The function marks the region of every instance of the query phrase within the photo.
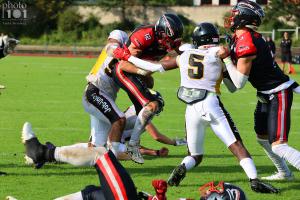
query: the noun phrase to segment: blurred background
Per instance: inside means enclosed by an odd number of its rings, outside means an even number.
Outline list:
[[[20,45],[16,48],[16,53],[60,54],[94,56],[98,54],[106,40],[108,33],[114,29],[120,29],[130,32],[137,26],[141,24],[149,24],[154,23],[162,13],[169,12],[177,13],[185,24],[184,39],[188,43],[195,24],[205,21],[215,23],[219,27],[222,34],[226,32],[223,28],[223,21],[224,16],[228,16],[232,5],[234,5],[240,0],[127,0],[22,0],[5,0],[0,3],[1,9],[0,14],[1,18],[0,29],[0,33],[15,37],[21,41]],[[266,14],[265,20],[259,30],[262,33],[266,36],[270,36],[275,42],[276,47],[278,48],[284,31],[288,31],[293,41],[292,51],[295,60],[300,53],[300,42],[299,38],[300,20],[300,0],[257,0],[257,2],[265,8]]]

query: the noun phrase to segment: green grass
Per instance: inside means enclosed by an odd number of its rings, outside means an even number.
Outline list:
[[[50,199],[80,190],[88,184],[99,184],[95,170],[91,168],[79,168],[64,164],[56,165],[50,164],[39,170],[25,165],[23,160],[24,148],[20,141],[20,132],[24,121],[30,121],[41,142],[50,141],[57,145],[66,145],[81,141],[86,141],[89,135],[89,117],[84,111],[81,105],[81,98],[85,85],[85,76],[89,71],[96,59],[25,57],[15,57],[11,56],[0,61],[0,84],[4,84],[7,88],[3,90],[0,99],[0,170],[8,172],[8,176],[0,177],[0,199],[4,199],[5,195],[11,195],[21,200],[37,200]],[[203,163],[198,167],[189,172],[180,187],[168,189],[168,199],[174,200],[180,197],[199,198],[198,187],[209,181],[225,180],[241,187],[246,193],[249,199],[280,200],[297,199],[300,187],[300,174],[296,169],[291,167],[296,177],[294,182],[275,182],[274,185],[282,189],[282,193],[278,195],[258,194],[251,191],[246,177],[236,160],[210,130],[207,131],[205,149],[206,153]],[[248,83],[246,88],[235,94],[230,94],[224,88],[222,98],[225,106],[231,114],[240,132],[246,146],[253,156],[260,176],[268,175],[274,172],[274,168],[256,141],[253,129],[253,113],[256,101],[255,92]],[[164,97],[166,105],[162,114],[153,120],[160,131],[171,137],[184,137],[184,115],[185,105],[177,99],[176,93],[179,82],[179,71],[174,71],[156,75],[156,83],[155,87]],[[132,176],[138,189],[153,193],[151,179],[167,179],[173,168],[178,165],[186,154],[186,148],[169,146],[170,154],[169,158],[160,158],[146,157],[145,165],[138,165],[128,161],[122,163]],[[299,136],[300,123],[300,95],[295,95],[292,113],[292,125],[290,135],[290,145],[300,149]],[[142,144],[149,147],[158,148],[165,146],[154,141],[145,133],[142,138]],[[118,103],[123,110],[131,103],[123,92],[118,96]],[[300,80],[299,75],[293,75],[294,79]],[[300,75],[299,66],[295,67]]]

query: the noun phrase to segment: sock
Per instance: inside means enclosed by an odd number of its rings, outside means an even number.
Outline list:
[[[71,194],[61,197],[54,199],[55,200],[83,200],[82,192],[80,191],[72,194]]]
[[[80,147],[64,146],[62,147],[56,147],[55,149],[54,156],[56,161],[66,163],[77,166],[93,166],[95,163],[96,158],[100,155],[101,155],[108,151],[103,147],[96,147],[90,148]]]
[[[185,164],[186,169],[189,170],[193,168],[194,166],[195,168],[196,163],[195,159],[191,156],[187,156],[182,160],[181,164]]]
[[[132,131],[131,137],[129,143],[130,145],[134,145],[133,146],[138,144],[140,139],[140,136],[143,132],[145,127],[152,118],[154,115],[154,113],[153,112],[148,109],[150,108],[144,107],[139,113],[135,123],[135,125]]]
[[[75,147],[88,148],[88,143],[77,143],[75,144],[69,146],[71,147]]]
[[[125,144],[121,143],[120,142],[119,148],[119,152],[126,152],[127,150],[127,146]]]
[[[244,159],[240,160],[240,164],[243,169],[250,180],[251,179],[256,179],[257,177],[257,171],[253,161],[251,158],[242,158]]]
[[[111,142],[111,150],[114,154],[116,157],[119,151],[120,142]]]
[[[264,140],[264,139],[257,138],[257,142],[262,146],[264,150],[267,155],[271,160],[277,169],[279,173],[282,173],[287,175],[291,173],[291,172],[286,163],[282,158],[275,154],[272,150],[272,148],[268,140]]]
[[[300,170],[300,152],[297,150],[291,147],[287,144],[280,144],[272,146],[272,151],[282,158],[286,160],[292,165],[299,170]]]

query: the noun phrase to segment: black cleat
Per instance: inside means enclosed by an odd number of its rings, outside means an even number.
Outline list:
[[[35,167],[36,168],[38,169],[42,167],[47,161],[45,157],[47,150],[48,149],[46,145],[42,145],[38,140],[36,137],[30,139],[25,141],[26,155],[32,159],[34,163]]]
[[[258,179],[250,179],[250,185],[252,190],[258,193],[279,193],[279,189],[278,189],[273,186]]]
[[[187,172],[185,165],[186,164],[182,164],[178,166],[172,171],[172,173],[169,178],[167,182],[169,184],[167,185],[174,186],[178,186],[182,180],[183,180],[186,175],[186,170]]]
[[[5,172],[0,171],[0,176],[4,176],[8,174]]]

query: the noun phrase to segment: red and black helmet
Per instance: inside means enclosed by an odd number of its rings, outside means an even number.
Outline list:
[[[261,6],[255,2],[253,1],[247,0],[243,0],[245,1],[241,1],[234,6],[231,11],[231,16],[227,18],[225,18],[224,25],[225,28],[229,28],[234,32],[237,28],[247,27],[251,28],[260,26],[261,22],[265,15],[263,10]]]
[[[162,15],[156,23],[155,26],[155,32],[159,43],[167,48],[167,50],[171,50],[177,47],[181,44],[181,39],[183,32],[183,24],[179,17],[175,14],[169,13],[165,13],[167,14]]]
[[[201,195],[200,200],[247,200],[246,196],[242,189],[236,186],[229,183],[225,183],[222,181],[220,181],[216,186],[213,181],[205,184],[199,188]]]

